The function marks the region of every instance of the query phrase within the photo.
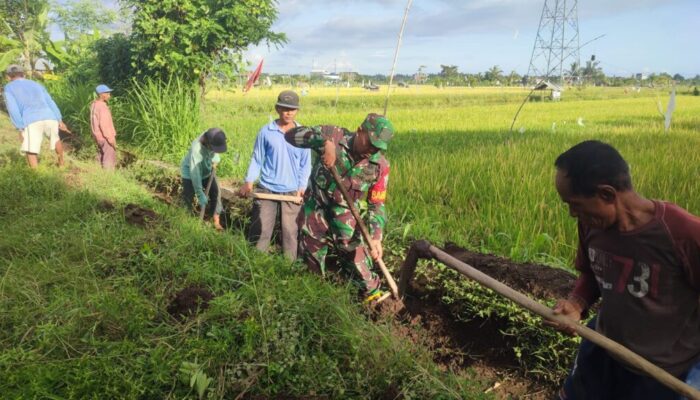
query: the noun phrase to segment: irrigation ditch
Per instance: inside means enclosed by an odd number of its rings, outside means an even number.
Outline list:
[[[430,349],[434,359],[443,369],[470,376],[483,382],[484,391],[493,393],[496,398],[547,399],[552,398],[575,349],[575,339],[567,338],[540,326],[537,317],[521,318],[528,313],[503,300],[496,300],[498,296],[474,284],[465,283],[466,279],[451,273],[435,261],[421,261],[404,295],[405,308],[397,312],[388,301],[367,312],[368,319],[391,321],[394,333],[405,340]],[[516,263],[501,257],[473,252],[452,243],[447,243],[440,248],[450,255],[540,302],[551,304],[554,300],[567,294],[573,285],[575,277],[568,271],[531,263]],[[158,161],[141,159],[132,153],[122,151],[120,167],[128,170],[160,200],[172,205],[177,205],[180,189],[179,171],[175,166]],[[236,189],[240,182],[232,179],[221,179],[219,183],[224,209],[221,221],[223,228],[247,231],[251,200],[238,197]],[[205,287],[189,287],[173,295],[168,312],[175,318],[184,319],[205,308],[213,296]],[[390,251],[385,251],[387,265],[397,277],[410,242],[387,242]],[[147,226],[148,221],[157,220],[157,215],[133,205],[127,205],[124,210],[125,217],[138,225]],[[538,348],[558,348],[568,348],[569,352],[560,358],[539,354]],[[546,371],[548,361],[558,363]],[[497,302],[501,307],[489,307],[484,305]],[[532,359],[540,359],[540,363],[533,364]]]

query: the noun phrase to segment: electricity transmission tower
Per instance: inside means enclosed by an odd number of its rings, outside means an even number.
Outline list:
[[[529,78],[545,79],[563,86],[565,82],[577,79],[580,69],[580,58],[579,51],[580,47],[577,8],[577,0],[545,0],[529,66],[527,74]]]

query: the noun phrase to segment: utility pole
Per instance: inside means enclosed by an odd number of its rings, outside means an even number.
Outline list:
[[[545,0],[528,70],[527,76],[536,80],[545,79],[557,84],[562,85],[569,80],[576,77],[571,75],[568,69],[571,64],[576,63],[580,67],[580,47],[577,8],[577,0]]]

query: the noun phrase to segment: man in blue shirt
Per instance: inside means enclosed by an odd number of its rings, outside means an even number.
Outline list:
[[[21,152],[25,154],[30,168],[36,168],[38,164],[38,156],[44,136],[50,139],[50,148],[56,151],[58,158],[57,164],[63,166],[63,150],[59,135],[59,129],[67,130],[59,110],[52,98],[41,84],[25,78],[23,68],[17,65],[10,65],[5,72],[10,82],[4,87],[4,97],[9,115],[13,124],[20,133],[21,147]]]
[[[299,97],[295,92],[287,90],[280,93],[275,108],[280,118],[262,127],[257,135],[251,160],[245,180],[239,192],[243,197],[252,192],[254,182],[259,179],[257,192],[298,196],[304,196],[311,170],[310,150],[297,148],[286,142],[284,134],[298,125],[295,120],[299,105]],[[254,203],[250,232],[250,239],[256,243],[256,249],[266,252],[269,247],[277,217],[278,209],[281,209],[281,223],[282,245],[285,256],[293,260],[297,258],[297,244],[298,228],[297,219],[302,205],[290,202],[256,199]]]

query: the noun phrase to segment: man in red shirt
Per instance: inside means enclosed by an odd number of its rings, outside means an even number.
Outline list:
[[[111,96],[112,89],[102,83],[96,87],[96,91],[98,98],[91,104],[91,126],[92,134],[97,144],[98,152],[96,158],[103,168],[109,170],[113,170],[116,165],[116,131],[113,122],[112,115],[107,103]]]
[[[645,198],[634,191],[627,163],[612,146],[598,141],[585,141],[571,148],[556,159],[556,188],[562,200],[568,205],[571,216],[578,219],[579,243],[575,266],[580,273],[573,290],[567,299],[560,299],[553,311],[579,321],[600,298],[598,314],[589,324],[591,328],[625,346],[671,374],[695,386],[700,368],[700,219],[674,204]],[[612,358],[605,350],[583,339],[573,368],[560,393],[560,399],[620,399],[651,400],[678,399],[676,393],[650,378]]]

